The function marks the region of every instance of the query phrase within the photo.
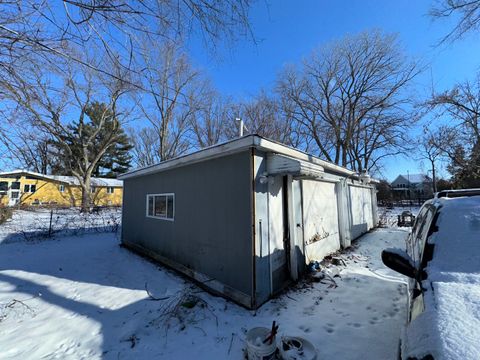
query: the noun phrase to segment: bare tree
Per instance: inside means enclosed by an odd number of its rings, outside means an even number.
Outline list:
[[[436,165],[439,160],[443,155],[442,149],[438,146],[441,146],[439,142],[442,138],[442,134],[438,131],[432,131],[424,128],[423,134],[418,140],[418,156],[419,160],[424,160],[428,161],[432,172],[432,181],[433,193],[437,192],[437,169]]]
[[[239,104],[239,115],[244,121],[250,133],[258,134],[267,138],[281,142],[288,145],[292,145],[295,133],[292,128],[294,124],[288,121],[281,110],[281,104],[277,98],[270,96],[262,89],[259,94],[249,101],[245,102]]]
[[[51,167],[55,160],[52,156],[51,145],[52,138],[39,129],[34,127],[30,122],[26,121],[21,122],[17,121],[15,126],[1,129],[0,144],[3,144],[9,155],[4,157],[9,159],[11,164],[23,166],[21,168],[32,170],[38,173],[46,174],[50,171]]]
[[[191,146],[187,136],[192,120],[201,107],[199,100],[202,98],[202,85],[199,72],[193,69],[185,55],[179,52],[175,44],[169,44],[162,48],[145,54],[145,61],[148,65],[143,75],[143,83],[148,92],[141,93],[142,99],[139,105],[143,115],[157,136],[158,140],[158,160],[163,161],[185,153]]]
[[[191,118],[191,132],[193,135],[192,143],[195,148],[203,148],[214,145],[222,141],[227,139],[228,127],[235,115],[234,106],[230,99],[223,96],[216,91],[207,83],[206,87],[202,93],[201,97],[198,102],[199,106],[198,111],[194,111]]]
[[[156,133],[150,130],[152,129],[147,127],[139,129],[132,128],[129,129],[129,136],[132,142],[133,147],[132,151],[133,163],[138,167],[143,167],[153,165],[161,161],[158,149],[159,149],[159,139]]]
[[[143,91],[150,91],[141,80],[145,66],[143,54],[145,48],[155,48],[164,42],[181,44],[192,35],[200,35],[203,39],[206,47],[213,50],[220,41],[231,42],[240,37],[246,36],[255,40],[250,29],[248,14],[252,0],[155,0],[109,1],[65,0],[57,2],[40,0],[13,0],[0,2],[0,78],[4,80],[1,84],[14,84],[24,75],[23,68],[34,62],[42,70],[54,67],[58,71],[63,69],[58,63],[66,62],[79,64],[84,68],[109,77],[113,80]],[[0,89],[0,101],[4,91],[8,93],[12,90],[8,87]],[[23,78],[22,82],[27,83],[31,80]]]
[[[23,114],[22,118],[41,130],[53,139],[60,150],[59,154],[70,159],[64,163],[71,165],[70,171],[77,179],[82,189],[82,211],[87,211],[91,205],[91,178],[94,171],[105,152],[116,142],[120,119],[128,114],[120,111],[118,106],[119,100],[129,89],[121,82],[101,79],[88,72],[80,72],[77,67],[70,65],[64,75],[64,84],[56,87],[35,64],[32,64],[28,76],[31,81],[25,82],[26,74],[16,78],[16,82],[12,83],[10,79],[0,84],[6,90],[4,94],[6,99],[16,107],[17,113]],[[103,116],[96,122],[89,121],[87,111],[89,104],[101,97],[106,104]],[[114,114],[114,120],[106,118]],[[99,136],[102,132],[102,137],[99,142]]]
[[[450,159],[452,168],[456,169],[455,172],[462,172],[469,173],[472,177],[476,179],[480,178],[480,161],[479,163],[480,152],[480,75],[477,75],[475,81],[462,83],[455,86],[452,90],[437,94],[433,94],[431,100],[426,103],[427,109],[432,110],[438,110],[437,116],[442,117],[446,116],[455,121],[451,124],[442,126],[439,131],[442,135],[435,139],[436,146]]]
[[[430,11],[430,16],[435,19],[441,19],[456,16],[457,19],[456,24],[452,30],[448,34],[444,36],[441,42],[452,41],[460,39],[467,33],[471,31],[477,31],[480,27],[480,0],[437,0]]]
[[[406,90],[411,81],[419,72],[417,65],[404,57],[395,36],[382,34],[376,30],[345,38],[315,52],[303,62],[299,69],[291,67],[286,69],[278,80],[277,90],[280,95],[289,119],[300,124],[306,134],[315,145],[320,155],[329,161],[361,171],[373,169],[385,157],[401,153],[408,143],[406,137],[408,130],[415,121],[411,108],[411,99]]]
[[[468,81],[457,85],[451,90],[438,94],[433,94],[431,100],[426,105],[441,110],[441,115],[447,115],[456,121],[462,128],[462,133],[470,143],[480,139],[480,73],[472,82]]]
[[[25,56],[42,57],[54,62],[63,57],[113,77],[117,75],[107,67],[113,62],[116,66],[138,72],[143,68],[138,50],[144,46],[146,41],[153,47],[165,40],[181,43],[191,35],[196,33],[202,36],[207,47],[220,41],[232,41],[241,36],[247,36],[253,39],[249,24],[248,13],[252,0],[124,0],[112,1],[65,0],[57,2],[40,0],[13,0],[0,2],[0,71],[10,72],[15,70],[15,65],[24,60]],[[102,54],[99,58],[107,61],[93,63],[83,55],[91,50]],[[85,53],[73,54],[67,49],[79,46]]]

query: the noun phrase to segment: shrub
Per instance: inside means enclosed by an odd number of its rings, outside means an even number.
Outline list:
[[[12,217],[13,212],[11,208],[9,207],[0,207],[0,224],[2,224],[6,221]]]

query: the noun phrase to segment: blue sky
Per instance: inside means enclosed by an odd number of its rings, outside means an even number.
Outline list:
[[[377,0],[353,1],[276,0],[278,1],[257,1],[251,12],[252,27],[259,42],[255,45],[252,41],[240,41],[229,48],[219,48],[216,62],[207,54],[202,43],[192,40],[188,48],[194,64],[206,71],[220,91],[240,99],[256,94],[261,88],[270,89],[273,85],[277,74],[287,64],[298,63],[314,49],[348,34],[353,34],[370,29],[380,29],[388,33],[397,33],[407,55],[414,57],[427,66],[425,72],[415,80],[415,91],[419,97],[426,97],[430,92],[433,84],[437,91],[448,89],[458,82],[473,78],[480,64],[480,47],[479,36],[473,33],[461,40],[440,46],[436,46],[441,38],[453,27],[454,18],[434,21],[428,16],[429,7],[435,0],[409,1],[381,1]],[[391,180],[399,173],[416,173],[422,170],[417,162],[401,157],[389,159],[385,164],[384,175]]]

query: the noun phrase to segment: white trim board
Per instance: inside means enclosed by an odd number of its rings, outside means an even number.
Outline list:
[[[131,171],[119,176],[119,179],[123,180],[143,176],[183,166],[237,153],[253,147],[262,151],[284,155],[299,160],[305,161],[322,167],[326,170],[341,175],[356,178],[358,177],[355,172],[348,169],[323,160],[315,156],[262,137],[258,135],[248,135],[243,137],[202,149],[193,153],[164,161],[152,166],[141,168]]]

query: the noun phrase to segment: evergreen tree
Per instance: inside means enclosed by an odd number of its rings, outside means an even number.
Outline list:
[[[127,136],[125,132],[106,105],[98,102],[93,102],[85,111],[91,121],[89,132],[96,128],[105,111],[107,111],[106,126],[104,126],[97,136],[96,142],[101,143],[105,137],[114,132],[117,140],[109,147],[96,168],[94,172],[94,176],[110,177],[114,178],[123,173],[127,172],[130,167],[131,159],[130,151],[133,147],[128,136]]]
[[[52,167],[52,172],[57,174],[66,175],[71,175],[71,170],[76,168],[76,163],[77,159],[81,158],[81,144],[86,142],[87,139],[99,129],[98,133],[90,146],[93,149],[104,142],[107,138],[114,137],[115,141],[111,144],[94,169],[93,175],[97,177],[114,177],[126,172],[130,168],[131,158],[130,151],[133,146],[130,142],[129,138],[120,124],[111,111],[105,104],[97,102],[93,102],[86,107],[85,112],[89,119],[84,124],[82,128],[78,122],[68,125],[66,135],[64,135],[60,142],[54,143],[54,148],[55,156],[58,160]],[[68,144],[73,154],[68,156],[62,149],[61,141]],[[105,123],[102,127],[99,123],[103,117]],[[90,154],[95,154],[95,151],[91,151]]]
[[[455,151],[452,161],[448,167],[448,171],[453,175],[452,178],[453,184],[455,188],[476,188],[480,187],[480,142],[476,142],[468,156],[465,153],[464,147],[458,147]]]

